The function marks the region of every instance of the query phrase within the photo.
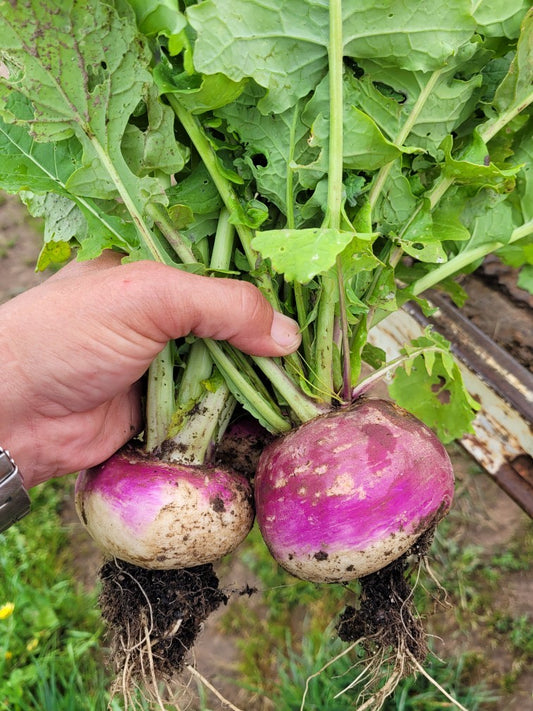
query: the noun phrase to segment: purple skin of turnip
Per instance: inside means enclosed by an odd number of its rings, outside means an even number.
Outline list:
[[[361,399],[351,406],[317,417],[271,443],[263,452],[256,472],[255,491],[258,524],[266,544],[279,564],[296,577],[317,582],[338,582],[356,579],[381,569],[407,552],[421,535],[432,527],[448,512],[453,498],[454,482],[453,470],[446,450],[433,432],[416,418],[388,401],[377,399]]]
[[[251,486],[246,478],[223,467],[205,466],[190,466],[154,460],[126,448],[100,465],[80,473],[76,482],[75,498],[78,515],[91,536],[105,553],[141,567],[161,570],[184,568],[214,562],[235,549],[247,535],[253,523],[254,515]]]

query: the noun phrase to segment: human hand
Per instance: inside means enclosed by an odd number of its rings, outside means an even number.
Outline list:
[[[20,470],[27,489],[51,478],[96,465],[106,459],[142,428],[139,379],[168,341],[192,333],[200,337],[229,341],[234,346],[253,355],[280,356],[296,350],[300,340],[297,323],[275,312],[255,287],[241,281],[197,276],[154,262],[140,262],[122,265],[117,254],[107,253],[90,262],[69,264],[42,284],[0,306],[0,445],[9,450]]]

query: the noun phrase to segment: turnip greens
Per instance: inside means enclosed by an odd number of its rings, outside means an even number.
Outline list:
[[[368,328],[429,287],[440,286],[460,305],[465,297],[453,275],[474,269],[486,253],[495,251],[521,270],[521,285],[531,289],[533,213],[531,162],[533,143],[531,128],[533,18],[527,2],[426,2],[344,3],[321,0],[268,1],[224,0],[143,2],[75,0],[66,3],[2,2],[0,45],[4,66],[0,87],[0,186],[21,195],[32,212],[45,218],[45,241],[38,268],[67,259],[75,248],[79,259],[91,259],[107,248],[120,249],[129,259],[152,258],[202,272],[254,280],[273,303],[299,319],[304,335],[302,353],[283,364],[247,364],[243,382],[231,378],[242,369],[242,357],[211,343],[212,354],[233,393],[272,431],[287,429],[293,421],[279,393],[293,387],[309,397],[294,397],[295,419],[307,419],[315,401],[347,400],[359,380],[363,361],[380,368],[384,355],[366,344]],[[401,404],[412,386],[423,392],[414,413],[431,421],[446,442],[468,430],[474,411],[444,340],[430,333],[416,345],[406,345],[407,368],[393,386],[393,397]],[[211,265],[214,233],[222,220],[226,226],[217,248],[227,255],[221,267]],[[258,365],[274,383],[274,394],[258,388]],[[439,383],[452,394],[444,407],[434,391]],[[434,409],[444,413],[435,423]],[[240,239],[233,244],[232,227]]]

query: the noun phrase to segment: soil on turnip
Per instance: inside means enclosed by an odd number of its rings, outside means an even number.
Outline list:
[[[146,681],[148,669],[158,679],[170,678],[184,669],[188,656],[205,621],[219,606],[227,603],[228,597],[219,587],[219,580],[211,564],[176,570],[148,570],[114,558],[103,565],[100,572],[101,590],[99,601],[102,616],[107,626],[110,662],[116,674],[121,677],[126,673],[127,678],[134,681]]]
[[[273,436],[257,424],[252,423],[242,410],[236,416],[233,424],[228,430],[216,449],[216,463],[234,470],[250,479],[254,476],[259,458],[265,446],[273,440]]]
[[[413,588],[410,581],[414,568],[418,567],[431,546],[434,534],[434,527],[421,536],[412,548],[399,558],[384,568],[366,576],[359,580],[361,588],[358,609],[348,604],[341,614],[337,626],[337,633],[342,641],[349,643],[359,640],[370,656],[377,650],[391,648],[395,651],[406,649],[411,656],[422,664],[429,652],[423,623],[416,611],[413,598]]]

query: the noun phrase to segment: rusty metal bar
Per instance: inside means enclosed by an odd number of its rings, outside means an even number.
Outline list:
[[[533,518],[533,484],[518,471],[513,463],[509,463],[502,466],[495,474],[494,478],[498,485],[531,517]],[[529,471],[533,474],[533,460],[529,456]]]

